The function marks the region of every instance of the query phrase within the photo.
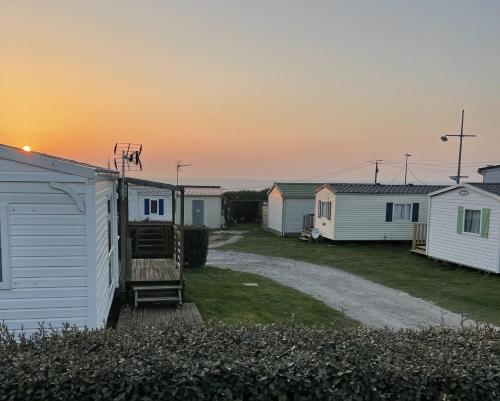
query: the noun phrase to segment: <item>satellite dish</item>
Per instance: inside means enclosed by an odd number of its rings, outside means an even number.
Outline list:
[[[320,230],[317,228],[313,228],[311,231],[311,237],[315,240],[317,240],[319,238],[320,234]]]

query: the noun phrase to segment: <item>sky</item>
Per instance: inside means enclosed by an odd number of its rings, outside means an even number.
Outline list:
[[[475,171],[481,165],[500,162],[500,6],[498,1],[269,1],[92,1],[30,1],[0,2],[0,142],[16,146],[30,145],[33,149],[105,166],[112,157],[115,142],[143,143],[143,171],[137,177],[174,181],[176,161],[192,164],[181,171],[181,182],[220,184],[230,188],[259,187],[275,181],[373,182],[374,167],[369,160],[382,159],[378,180],[383,183],[401,183],[404,178],[404,153],[410,153],[410,183],[451,183],[449,176],[455,174],[459,140],[439,141],[442,134],[459,132],[461,109],[465,109],[465,132],[478,135],[464,140],[464,172],[473,181],[481,180]]]

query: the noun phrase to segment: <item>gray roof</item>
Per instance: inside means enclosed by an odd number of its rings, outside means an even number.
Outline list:
[[[480,189],[500,196],[500,183],[469,183],[467,184],[471,185]]]
[[[426,195],[432,192],[437,191],[446,187],[442,185],[415,185],[411,184],[407,185],[392,185],[374,184],[352,183],[334,183],[330,184],[326,184],[321,188],[327,187],[337,194],[374,194],[415,195]]]
[[[281,194],[283,198],[308,199],[314,199],[315,195],[315,190],[322,184],[316,183],[293,183],[275,182],[274,186]],[[268,193],[272,191],[272,187]]]

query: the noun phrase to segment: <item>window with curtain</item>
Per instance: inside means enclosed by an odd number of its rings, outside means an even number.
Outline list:
[[[331,202],[326,202],[320,201],[319,204],[319,209],[320,214],[319,217],[326,218],[329,220],[331,219]]]
[[[410,204],[394,204],[393,207],[393,221],[411,221],[412,213],[411,214],[412,209],[412,205]]]
[[[480,232],[481,214],[481,210],[477,210],[465,209],[464,218],[464,232],[476,234],[479,234]]]

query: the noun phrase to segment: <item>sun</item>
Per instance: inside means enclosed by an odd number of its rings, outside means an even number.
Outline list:
[[[27,145],[23,146],[22,148],[25,152],[29,152],[31,151],[31,147]]]

